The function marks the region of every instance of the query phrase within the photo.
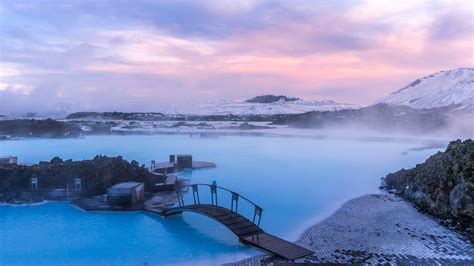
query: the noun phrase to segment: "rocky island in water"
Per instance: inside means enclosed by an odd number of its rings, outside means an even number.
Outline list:
[[[71,160],[63,160],[57,156],[48,162],[41,162],[31,165],[11,164],[0,166],[0,202],[19,204],[39,202],[51,198],[51,193],[59,189],[63,191],[69,188],[73,193],[74,183],[74,179],[81,179],[81,194],[75,196],[84,197],[106,194],[108,188],[117,183],[131,181],[141,182],[149,187],[153,184],[163,182],[164,176],[154,174],[144,166],[133,160],[130,162],[119,156],[117,157],[97,156],[90,160],[75,161]],[[37,190],[31,189],[31,178],[36,178],[40,184]]]

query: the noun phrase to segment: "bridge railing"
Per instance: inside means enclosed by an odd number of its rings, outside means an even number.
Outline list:
[[[227,208],[233,212],[238,213],[244,216],[249,216],[240,211],[239,210],[239,202],[243,201],[250,205],[253,209],[253,213],[252,217],[248,217],[253,223],[259,227],[261,222],[263,210],[262,208],[250,200],[236,192],[223,187],[217,186],[215,182],[212,184],[189,184],[177,191],[178,201],[179,206],[182,207],[186,206],[183,196],[183,192],[192,192],[192,204],[194,205],[201,204],[201,199],[199,192],[204,190],[202,188],[208,188],[210,191],[211,200],[210,204],[216,206]],[[224,206],[219,204],[222,193],[230,195],[230,205]]]

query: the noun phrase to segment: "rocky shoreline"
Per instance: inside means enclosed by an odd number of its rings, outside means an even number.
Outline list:
[[[286,127],[296,129],[324,129],[355,128],[383,133],[414,134],[445,135],[472,136],[474,130],[472,126],[474,119],[474,112],[459,110],[457,105],[427,109],[416,109],[405,106],[393,106],[386,104],[378,104],[355,109],[347,109],[328,111],[315,111],[298,114],[285,113],[281,114],[246,114],[236,115],[232,114],[222,115],[175,115],[152,112],[148,113],[126,112],[80,112],[71,114],[61,120],[44,119],[0,118],[0,135],[10,135],[14,137],[35,137],[58,138],[77,137],[87,135],[120,134],[155,134],[161,131],[176,131],[191,130],[196,131],[235,130],[246,131]],[[272,96],[268,100],[274,100],[285,96]],[[255,101],[265,101],[268,95]],[[291,98],[281,98],[287,101],[298,100]]]
[[[474,246],[468,238],[439,224],[436,220],[420,212],[410,204],[398,196],[390,194],[375,194],[362,196],[351,200],[342,205],[334,214],[317,224],[307,229],[296,243],[315,252],[313,255],[294,261],[298,263],[356,264],[432,264],[445,265],[450,264],[465,265],[474,264]],[[280,265],[288,262],[272,256],[261,255],[226,265]]]
[[[0,120],[0,135],[8,136],[13,138],[24,137],[58,138],[72,138],[79,137],[82,131],[80,127],[76,125],[69,123],[61,121],[50,119],[39,120],[35,119],[9,119],[7,120]]]
[[[414,168],[389,174],[383,181],[382,188],[393,194],[383,194],[367,195],[348,201],[328,218],[308,229],[296,243],[315,252],[314,254],[297,260],[298,263],[361,264],[430,264],[444,265],[449,264],[470,265],[474,263],[474,141],[469,139],[464,141],[459,140],[451,142],[445,152],[439,152]],[[273,256],[263,255],[243,260],[229,265],[274,265],[287,262]]]
[[[387,175],[384,181],[384,187],[389,191],[394,192],[415,205],[420,211],[425,212],[439,219],[444,224],[467,234],[474,243],[474,141],[469,139],[464,141],[459,140],[451,142],[444,152],[439,152],[429,158],[423,163],[418,165],[414,168],[407,170],[403,169],[397,172]]]
[[[6,140],[20,138],[76,138],[85,136],[104,135],[147,135],[170,134],[179,134],[204,133],[237,135],[241,132],[250,133],[252,131],[266,129],[274,129],[274,126],[267,126],[271,121],[259,120],[221,120],[204,120],[205,122],[198,120],[182,119],[174,120],[129,120],[125,119],[117,120],[60,120],[47,119],[43,120],[39,119],[10,119],[8,120],[0,120],[0,140]]]

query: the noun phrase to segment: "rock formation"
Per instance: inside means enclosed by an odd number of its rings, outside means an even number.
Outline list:
[[[138,162],[134,160],[130,162],[120,157],[97,156],[91,160],[74,161],[70,160],[64,161],[58,157],[53,158],[50,162],[41,162],[37,164],[29,166],[23,165],[9,165],[0,167],[0,201],[13,202],[22,202],[25,192],[29,192],[31,178],[36,177],[38,180],[38,190],[64,189],[73,184],[75,178],[81,178],[83,196],[91,196],[105,194],[108,187],[121,182],[131,181],[144,182],[146,187],[156,183],[163,181],[161,176],[155,175],[146,169],[144,165],[140,166]],[[33,202],[41,199],[32,199]],[[30,192],[27,196],[31,198]]]
[[[429,158],[423,163],[418,165],[414,168],[407,170],[403,169],[397,172],[389,174],[385,179],[385,184],[386,188],[399,194],[406,199],[412,202],[422,210],[427,212],[437,217],[463,231],[467,232],[473,242],[474,240],[474,141],[470,139],[463,141],[459,140],[451,142],[445,152],[439,152]]]

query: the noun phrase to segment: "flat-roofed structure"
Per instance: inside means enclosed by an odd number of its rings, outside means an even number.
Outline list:
[[[193,165],[192,155],[187,154],[185,155],[177,155],[177,167],[180,169],[190,169],[194,166]]]
[[[123,182],[125,183],[120,183],[108,188],[107,193],[107,200],[108,204],[118,206],[128,207],[129,206],[133,206],[138,203],[144,202],[144,183],[132,182]]]
[[[169,162],[156,163],[155,160],[151,161],[151,167],[150,169],[152,172],[166,175],[167,174],[174,173],[182,171],[186,169],[200,169],[213,168],[217,166],[214,163],[193,161],[192,155],[188,154],[182,154],[178,155],[169,155]]]

